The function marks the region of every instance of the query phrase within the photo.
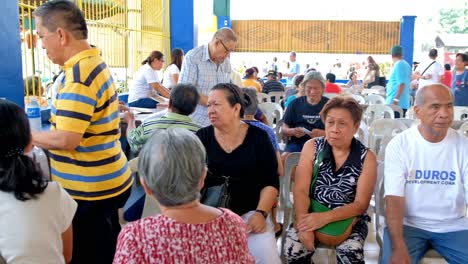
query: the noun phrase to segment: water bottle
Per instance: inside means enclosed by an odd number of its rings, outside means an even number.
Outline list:
[[[41,131],[42,124],[41,123],[41,110],[36,97],[31,96],[29,100],[29,102],[27,106],[27,114],[29,121],[31,130],[34,131]]]

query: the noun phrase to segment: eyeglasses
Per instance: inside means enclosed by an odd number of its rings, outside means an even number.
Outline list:
[[[228,49],[226,45],[224,44],[222,40],[218,38],[218,39],[222,45],[225,50],[226,53],[228,54],[234,51],[229,49]]]

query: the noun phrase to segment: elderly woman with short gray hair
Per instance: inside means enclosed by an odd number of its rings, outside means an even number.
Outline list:
[[[249,253],[247,245],[247,227],[241,218],[229,210],[222,208],[215,208],[204,205],[199,202],[199,192],[203,185],[207,171],[205,163],[206,155],[203,145],[193,133],[181,128],[171,128],[166,130],[157,130],[141,151],[139,161],[140,180],[147,194],[155,198],[161,208],[161,214],[148,217],[131,223],[125,226],[119,236],[114,263],[254,263],[254,259]]]

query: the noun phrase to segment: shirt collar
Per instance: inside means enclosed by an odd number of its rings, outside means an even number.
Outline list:
[[[188,122],[192,122],[192,120],[189,116],[183,115],[177,113],[171,112],[168,111],[164,116],[169,119],[176,119],[182,121]]]
[[[204,46],[203,50],[204,48],[203,59],[205,61],[212,61],[209,55],[209,45],[204,45]]]
[[[88,57],[92,57],[99,56],[100,52],[100,50],[96,48],[91,48],[82,51],[76,54],[67,60],[64,64],[64,68],[70,68],[81,60]]]
[[[360,163],[361,155],[359,148],[358,143],[356,138],[353,138],[351,144],[350,148],[350,152],[345,162],[343,163],[342,168],[350,164],[355,164]],[[325,143],[322,151],[324,151],[323,158],[324,162],[326,160],[333,160],[333,164],[334,162],[334,158],[333,156],[331,147],[325,139]]]

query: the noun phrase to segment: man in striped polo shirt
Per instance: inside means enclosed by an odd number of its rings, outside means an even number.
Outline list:
[[[63,67],[66,79],[58,89],[51,108],[51,131],[33,133],[33,144],[50,150],[52,179],[60,183],[78,203],[78,208],[73,221],[73,252],[72,263],[108,263],[112,262],[120,226],[118,218],[118,208],[122,206],[128,197],[133,180],[119,142],[120,137],[118,103],[116,91],[110,71],[99,55],[100,51],[89,46],[87,39],[88,30],[83,14],[73,2],[65,0],[56,0],[47,2],[34,11],[37,32],[51,61]]]
[[[193,132],[198,131],[201,127],[193,122],[189,115],[193,113],[200,99],[200,96],[195,86],[191,84],[179,84],[172,88],[167,112],[162,117],[156,118],[149,117],[143,121],[139,127],[135,128],[135,118],[133,112],[125,112],[124,119],[128,125],[127,130],[127,139],[132,151],[136,153],[140,151],[143,146],[156,129],[165,129],[171,127],[185,128]]]

